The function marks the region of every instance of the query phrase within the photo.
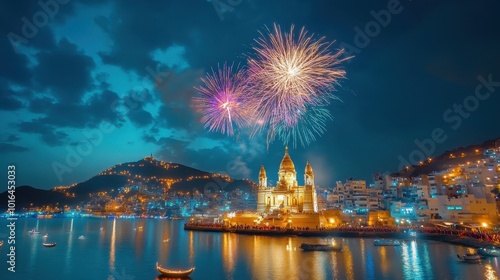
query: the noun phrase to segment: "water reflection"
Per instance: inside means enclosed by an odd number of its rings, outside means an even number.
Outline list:
[[[33,279],[33,275],[43,275],[45,279],[62,279],[61,275],[88,275],[89,279],[118,279],[116,275],[121,274],[124,267],[133,279],[166,279],[159,277],[154,265],[157,261],[161,264],[173,269],[184,269],[193,265],[197,268],[190,276],[194,279],[410,279],[472,279],[476,280],[489,279],[499,279],[500,258],[483,259],[480,264],[467,264],[457,259],[456,254],[465,254],[466,248],[444,243],[421,240],[404,242],[400,247],[382,247],[372,245],[373,239],[355,238],[333,239],[294,237],[273,237],[184,231],[181,223],[151,220],[142,221],[144,225],[144,232],[133,231],[141,222],[117,219],[89,220],[74,218],[76,219],[42,220],[38,223],[42,230],[47,230],[51,242],[58,241],[58,246],[53,250],[46,250],[41,246],[42,238],[26,233],[35,226],[35,220],[20,221],[19,228],[27,230],[17,236],[19,264],[24,264],[22,270],[16,271],[17,279]],[[343,250],[338,252],[303,252],[299,247],[301,243],[325,243],[334,241],[343,243]],[[58,256],[64,258],[61,270],[46,269],[53,266]],[[0,270],[0,279],[9,279],[7,274]],[[78,240],[78,235],[85,235],[85,242]],[[163,241],[171,238],[170,242]]]
[[[66,272],[69,273],[68,268],[69,268],[68,263],[70,261],[70,257],[72,252],[72,245],[73,233],[74,219],[72,218],[70,223],[70,227],[68,236],[68,240],[66,254],[66,259],[65,257],[66,263]]]
[[[221,248],[224,261],[223,264],[224,269],[226,273],[226,275],[233,275],[235,266],[235,253],[234,238],[236,238],[236,234],[229,234],[225,233],[227,234],[222,234],[222,241]]]
[[[110,247],[109,266],[109,271],[111,272],[115,270],[115,266],[116,242],[116,219],[114,219],[113,222],[112,230]]]
[[[499,279],[497,275],[497,273],[491,264],[490,265],[489,263],[485,265],[485,271],[484,273],[485,279],[490,280],[497,280]],[[496,261],[496,258],[495,259]]]

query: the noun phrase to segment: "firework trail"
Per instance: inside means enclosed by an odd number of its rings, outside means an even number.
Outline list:
[[[253,135],[267,128],[268,144],[277,136],[284,141],[293,140],[295,144],[297,140],[303,145],[315,139],[314,135],[319,135],[325,132],[325,120],[331,117],[326,109],[313,109],[317,107],[323,107],[328,105],[331,99],[337,98],[332,94],[339,80],[345,77],[345,71],[336,67],[342,62],[350,58],[341,58],[344,51],[340,50],[334,53],[329,52],[330,43],[325,42],[323,37],[317,40],[307,34],[303,27],[297,37],[294,33],[294,26],[292,25],[289,33],[283,33],[278,25],[274,25],[274,31],[267,29],[267,34],[261,33],[261,38],[255,40],[256,44],[253,48],[255,56],[248,56],[248,86],[251,91],[252,101],[251,109],[258,124],[255,127]],[[312,126],[307,128],[305,124]]]
[[[212,68],[212,73],[207,74],[204,78],[201,78],[203,85],[197,88],[199,96],[193,98],[194,106],[203,114],[202,119],[205,128],[208,128],[209,131],[217,131],[230,136],[234,134],[236,127],[243,127],[249,124],[248,110],[245,105],[245,89],[246,81],[244,71],[238,67],[228,66],[226,62],[221,69],[220,66],[217,72]]]
[[[292,126],[286,126],[279,122],[271,125],[267,131],[267,140],[268,144],[272,143],[277,138],[281,140],[286,145],[291,144],[295,149],[298,142],[304,147],[310,144],[311,142],[316,141],[316,137],[323,135],[326,131],[326,122],[333,119],[328,109],[318,106],[311,106],[304,111],[297,112],[296,125]]]

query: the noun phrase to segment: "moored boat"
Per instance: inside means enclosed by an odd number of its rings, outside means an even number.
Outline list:
[[[42,243],[43,246],[48,247],[52,247],[56,246],[56,243]]]
[[[3,240],[0,240],[0,247],[3,246]]]
[[[500,249],[493,246],[489,246],[491,247],[487,247],[479,248],[477,251],[479,255],[487,257],[499,257],[500,255]]]
[[[300,248],[304,251],[341,251],[343,247],[341,243],[337,244],[312,244],[302,243],[300,246]]]
[[[377,239],[372,243],[376,246],[400,246],[401,244],[402,243],[398,240],[388,239]]]
[[[28,232],[31,234],[40,234],[40,233],[38,230],[37,232],[35,228],[34,228]]]
[[[472,254],[468,253],[467,254],[460,256],[458,253],[457,256],[458,258],[468,263],[476,263],[480,262],[480,255],[476,254]]]
[[[190,275],[195,269],[195,267],[185,270],[172,270],[161,267],[157,261],[156,266],[157,270],[164,276],[171,277],[178,277],[176,278],[182,277],[186,277]]]

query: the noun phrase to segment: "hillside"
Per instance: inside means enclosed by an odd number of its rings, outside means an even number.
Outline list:
[[[106,192],[128,186],[162,187],[167,189],[171,192],[191,192],[197,190],[201,192],[208,190],[220,190],[231,191],[237,189],[247,192],[251,192],[253,182],[245,180],[236,180],[224,175],[210,173],[179,164],[159,161],[151,157],[147,157],[138,161],[119,164],[109,168],[86,181],[67,187],[57,187],[50,190],[42,190],[27,186],[19,187],[16,190],[16,200],[17,208],[31,206],[41,206],[51,204],[73,205],[88,200],[91,193]],[[8,196],[7,192],[0,193],[0,201],[4,202],[0,205],[0,209],[6,209]]]
[[[496,139],[490,140],[478,145],[472,145],[465,147],[460,147],[446,152],[436,157],[426,161],[421,164],[413,166],[407,170],[402,170],[392,175],[396,176],[407,177],[415,177],[424,174],[428,174],[434,171],[438,172],[439,171],[448,169],[451,166],[455,166],[469,162],[474,162],[482,159],[484,151],[488,149],[492,149],[500,145],[500,138]]]
[[[32,203],[34,206],[41,205],[51,205],[55,206],[58,202],[60,206],[67,205],[71,205],[75,202],[75,198],[66,197],[63,193],[46,190],[37,189],[30,186],[20,186],[15,189],[15,198],[16,210],[20,210],[23,208],[28,208]],[[8,193],[4,192],[0,194],[0,209],[4,210],[7,209]]]
[[[83,196],[88,196],[88,194],[103,191],[108,191],[112,189],[118,189],[122,187],[138,185],[147,186],[161,186],[165,187],[171,191],[191,191],[196,188],[201,191],[207,188],[222,188],[229,191],[238,188],[244,191],[251,191],[251,183],[245,180],[234,180],[229,177],[217,174],[210,173],[179,164],[160,161],[155,160],[150,156],[136,162],[130,162],[116,165],[102,172],[88,180],[65,189],[64,192],[73,193],[78,197]]]

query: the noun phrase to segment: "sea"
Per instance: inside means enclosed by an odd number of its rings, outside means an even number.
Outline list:
[[[76,218],[61,218],[45,219],[23,218],[16,221],[15,239],[15,272],[9,271],[10,245],[6,243],[9,232],[6,219],[1,220],[0,240],[4,240],[4,245],[0,247],[0,279],[32,280],[63,279],[141,280],[162,279],[156,269],[156,263],[170,269],[184,269],[195,267],[191,279],[382,279],[471,279],[500,279],[500,257],[483,259],[477,264],[466,263],[457,258],[457,254],[465,254],[469,248],[435,241],[421,240],[403,240],[401,246],[389,247],[376,247],[371,238],[301,237],[276,237],[245,235],[226,233],[184,231],[184,220]],[[342,242],[343,250],[339,252],[303,252],[299,247],[301,243],[325,243]],[[56,247],[43,247],[44,243],[56,243]],[[28,232],[34,228],[41,233],[33,235]]]

